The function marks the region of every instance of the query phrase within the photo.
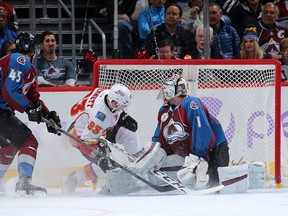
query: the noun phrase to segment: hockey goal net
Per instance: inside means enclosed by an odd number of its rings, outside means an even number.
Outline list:
[[[94,81],[96,85],[103,89],[108,88],[115,83],[121,83],[126,85],[133,93],[132,105],[129,109],[129,113],[138,121],[138,133],[142,144],[143,143],[150,141],[156,127],[158,111],[163,102],[156,99],[163,81],[175,73],[179,74],[187,80],[189,85],[189,94],[200,98],[207,107],[211,114],[215,116],[221,123],[225,132],[229,144],[230,152],[230,161],[231,165],[253,161],[261,161],[265,163],[265,175],[267,186],[277,185],[279,188],[288,175],[287,170],[288,166],[286,161],[288,157],[287,148],[282,137],[280,115],[281,110],[280,95],[280,79],[281,67],[277,61],[271,60],[171,60],[164,61],[154,60],[117,60],[100,60],[94,66]]]

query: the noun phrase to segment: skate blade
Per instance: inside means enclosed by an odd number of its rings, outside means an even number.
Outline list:
[[[34,197],[39,198],[45,198],[47,197],[47,193],[44,191],[35,191],[32,193],[28,193],[24,190],[20,190],[16,192],[15,193],[14,199],[15,198],[33,198],[31,197],[36,198]]]

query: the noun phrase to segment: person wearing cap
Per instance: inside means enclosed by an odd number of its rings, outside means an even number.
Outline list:
[[[8,27],[12,30],[16,32],[18,32],[18,24],[17,15],[15,9],[12,5],[5,2],[1,0],[0,1],[0,7],[4,8],[7,12]]]
[[[269,54],[265,54],[262,49],[259,45],[259,38],[258,36],[256,27],[252,25],[248,25],[245,30],[244,33],[240,47],[240,57],[238,58],[245,59],[261,59],[266,58],[264,59],[271,58],[273,57]]]

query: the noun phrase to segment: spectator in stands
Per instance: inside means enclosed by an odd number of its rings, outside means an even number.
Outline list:
[[[288,29],[288,1],[286,0],[276,0],[275,3],[278,6],[279,10],[279,16],[277,20],[278,24]]]
[[[195,39],[193,34],[186,30],[179,24],[181,20],[182,14],[182,9],[179,5],[175,4],[171,4],[166,8],[165,15],[165,22],[157,27],[155,31],[151,32],[148,37],[144,42],[144,46],[150,55],[150,56],[155,55],[159,56],[159,42],[165,39],[168,39],[172,41],[174,45],[173,53],[176,58],[183,58],[187,52],[188,48],[192,46],[193,42]]]
[[[174,46],[173,41],[172,41],[168,39],[165,39],[159,42],[159,59],[179,59],[175,57],[173,52]],[[151,59],[158,59],[157,55],[153,55],[152,57],[151,55]]]
[[[183,28],[192,32],[193,33],[195,33],[197,27],[201,25],[203,25],[203,0],[190,0],[189,4],[187,7],[183,8],[183,13],[182,17],[181,24]]]
[[[196,28],[195,42],[191,48],[189,50],[187,54],[188,54],[186,58],[188,58],[188,55],[190,55],[190,58],[193,59],[204,59],[204,50],[205,44],[204,46],[205,40],[205,33],[204,31],[205,29],[203,25],[201,25]],[[220,53],[216,52],[212,49],[210,49],[210,57],[208,58],[217,59],[223,59],[223,58]],[[213,40],[213,31],[212,27],[209,27],[210,33],[209,31],[210,37],[210,44],[212,44]]]
[[[161,24],[165,23],[165,16],[164,18],[165,10],[165,6],[166,0],[149,0],[150,4],[151,4],[149,8],[150,9],[144,10],[146,11],[141,12],[138,18],[138,30],[140,38],[145,39],[147,38],[151,31],[151,29],[155,30],[157,26],[161,25]]]
[[[74,86],[76,79],[76,71],[74,66],[71,61],[64,58],[58,57],[56,54],[56,40],[55,36],[52,32],[48,31],[44,31],[40,37],[40,44],[42,51],[42,55],[37,59],[38,75],[38,85],[47,86]]]
[[[15,49],[15,44],[14,40],[8,39],[9,40],[5,40],[2,45],[1,48],[1,58],[8,54],[10,54],[12,51],[13,50]]]
[[[245,30],[241,45],[240,52],[240,58],[243,59],[264,59],[271,58],[273,57],[269,54],[265,54],[262,49],[259,45],[259,39],[257,33],[256,27],[252,25],[248,25],[246,29]]]
[[[8,27],[7,10],[2,7],[0,7],[0,47],[1,47],[3,42],[8,39],[15,40],[18,34],[18,33],[13,30],[12,30]]]
[[[224,59],[231,59],[236,57],[239,55],[240,47],[240,38],[235,28],[230,25],[225,24],[225,22],[221,19],[222,15],[222,11],[219,5],[215,3],[210,3],[209,6],[209,23],[212,28],[213,28],[214,32],[213,37],[214,37],[212,47],[213,48],[215,52],[219,52],[222,55]]]
[[[226,16],[230,18],[233,14],[238,5],[243,1],[241,0],[220,0],[216,1],[208,1],[212,3],[213,2],[218,4],[221,8],[223,12]]]
[[[240,38],[242,38],[246,26],[249,24],[255,25],[261,18],[262,6],[260,3],[260,0],[244,0],[242,3],[237,6],[234,12],[231,16],[232,26],[236,29],[238,33]]]
[[[148,9],[149,7],[149,1],[147,0],[123,0],[121,5],[119,5],[118,15],[118,19],[119,41],[119,47],[121,58],[135,58],[135,53],[137,48],[137,44],[141,42],[138,40],[140,40],[138,32],[138,17],[141,12]]]
[[[0,7],[2,7],[7,11],[7,15],[8,27],[13,30],[17,32],[18,30],[18,24],[16,12],[13,6],[0,0]]]
[[[288,29],[285,28],[276,23],[277,18],[278,20],[279,13],[279,9],[277,5],[271,2],[264,4],[262,11],[262,20],[257,22],[256,29],[257,27],[257,31],[259,38],[259,44],[265,53],[269,53],[270,54],[275,58],[277,59],[281,58],[280,51],[280,44],[281,40],[285,38],[288,34]]]
[[[280,50],[282,57],[278,60],[281,62],[282,68],[281,80],[287,82],[288,80],[288,38],[286,38],[282,40],[280,44]]]

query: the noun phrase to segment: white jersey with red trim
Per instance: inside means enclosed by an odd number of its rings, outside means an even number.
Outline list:
[[[111,111],[105,101],[108,94],[110,90],[105,90],[101,91],[98,87],[95,90],[91,92],[71,108],[71,116],[78,115],[74,123],[74,128],[77,134],[82,140],[92,142],[97,142],[99,137],[106,134],[106,131],[110,129],[115,126],[119,118],[120,114],[123,110],[113,112]]]

